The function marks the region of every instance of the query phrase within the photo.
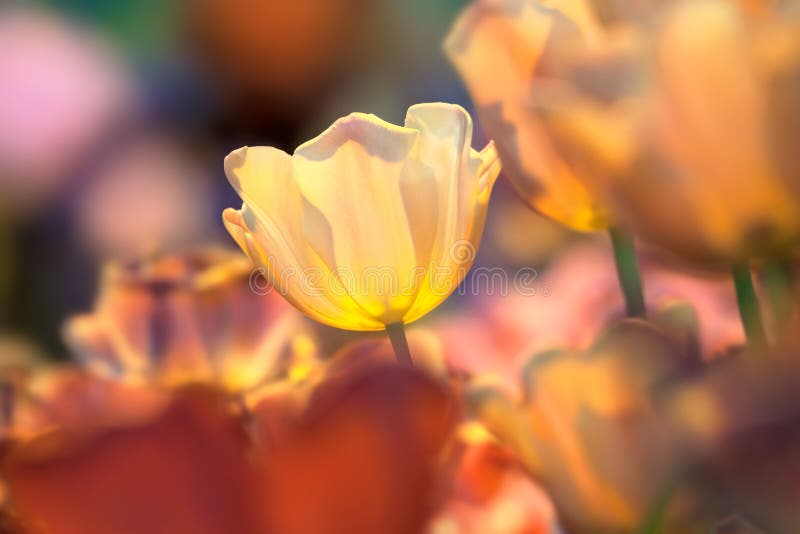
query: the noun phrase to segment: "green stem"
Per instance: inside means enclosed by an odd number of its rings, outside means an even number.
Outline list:
[[[634,241],[632,236],[617,228],[611,228],[609,232],[615,259],[618,278],[625,300],[628,317],[644,317],[646,313],[640,273],[635,251]]]
[[[386,331],[389,337],[399,364],[412,367],[413,363],[410,353],[408,343],[406,338],[404,326],[402,322],[399,322],[386,325]]]
[[[732,272],[739,311],[745,332],[748,344],[752,347],[758,347],[762,348],[766,346],[766,339],[759,305],[753,283],[751,271],[748,262],[734,264],[732,267]]]
[[[792,286],[789,271],[784,263],[775,261],[766,262],[763,268],[763,281],[775,335],[777,340],[785,340],[789,335],[794,317],[794,312],[792,302]]]
[[[672,501],[680,487],[684,476],[682,469],[677,469],[672,477],[667,479],[659,491],[647,512],[640,526],[635,533],[640,534],[660,534],[666,530],[665,521],[669,507]]]

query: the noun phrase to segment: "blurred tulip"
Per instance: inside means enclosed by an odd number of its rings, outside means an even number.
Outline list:
[[[722,0],[682,1],[667,3],[654,24],[616,32],[605,48],[575,55],[561,67],[569,73],[538,98],[537,107],[558,144],[586,169],[618,219],[634,231],[669,250],[695,261],[732,263],[754,256],[779,256],[796,243],[800,231],[800,176],[795,140],[799,136],[800,105],[795,93],[800,67],[800,18],[789,2],[763,2],[760,9],[747,8],[747,3]]]
[[[272,147],[245,147],[231,153],[225,160],[226,175],[244,201],[242,210],[227,209],[223,215],[226,228],[252,261],[265,268],[268,279],[289,301],[312,318],[329,325],[352,330],[380,330],[391,324],[412,322],[432,310],[454,290],[472,264],[483,228],[489,196],[500,167],[492,142],[480,152],[471,149],[472,123],[468,113],[458,106],[438,103],[416,105],[409,108],[404,126],[395,126],[369,114],[354,113],[341,119],[316,138],[299,146],[292,156]]]
[[[243,411],[230,397],[200,385],[164,390],[99,378],[75,368],[59,369],[43,375],[18,406],[17,430],[2,439],[0,474],[8,489],[8,513],[33,532],[72,533],[266,533],[299,534],[314,532],[359,534],[419,532],[439,507],[448,474],[440,460],[460,410],[447,386],[417,370],[380,363],[332,376],[314,386],[310,398],[301,407],[277,404],[273,398]]]
[[[741,515],[741,519],[724,521],[732,529],[719,532],[795,532],[800,526],[800,516],[796,504],[800,494],[800,460],[797,454],[800,441],[800,367],[796,361],[796,349],[772,358],[764,354],[739,353],[707,366],[703,371],[691,379],[674,383],[659,396],[665,417],[670,423],[673,436],[687,445],[694,455],[695,473],[687,482],[698,494],[697,514],[708,522],[730,514]]]
[[[233,393],[256,387],[280,369],[282,358],[287,357],[297,346],[292,344],[304,334],[300,316],[276,294],[260,294],[250,285],[252,268],[244,258],[227,250],[208,248],[180,255],[155,257],[126,263],[111,263],[105,270],[95,313],[73,317],[65,326],[65,339],[88,368],[102,375],[140,382],[152,381],[171,386],[192,382],[212,383]]]
[[[289,428],[269,445],[265,472],[267,492],[260,501],[271,531],[292,534],[323,532],[333,534],[418,533],[439,505],[440,478],[438,457],[449,438],[459,410],[451,393],[440,383],[427,377],[419,371],[390,364],[380,364],[338,375],[316,389],[306,410]],[[256,406],[253,414],[258,418],[260,407]]]
[[[299,417],[306,408],[317,386],[335,380],[341,380],[350,375],[362,375],[396,361],[396,356],[389,340],[384,335],[372,336],[361,334],[360,337],[342,345],[329,357],[323,361],[301,350],[296,350],[284,374],[247,393],[244,402],[255,418],[256,438],[260,441],[274,441],[277,436],[285,435],[286,429],[291,427],[291,419]],[[431,377],[441,380],[442,386],[450,381],[444,361],[441,341],[433,332],[416,328],[409,333],[408,341],[417,366]]]
[[[2,463],[2,474],[8,485],[10,507],[15,517],[32,532],[51,532],[55,534],[159,533],[172,534],[237,532],[243,534],[264,532],[259,523],[253,488],[255,480],[248,456],[246,436],[237,420],[230,416],[224,400],[208,392],[185,390],[142,418],[99,429],[92,426],[93,417],[106,410],[100,397],[92,410],[84,411],[80,420],[60,420],[57,425],[36,436],[7,444]],[[129,403],[128,411],[137,406]]]
[[[534,356],[523,372],[524,401],[518,406],[499,391],[477,384],[469,395],[478,414],[490,430],[515,451],[535,478],[547,491],[568,531],[597,534],[603,532],[630,532],[644,523],[654,503],[683,460],[657,412],[652,396],[654,388],[675,375],[684,361],[676,344],[653,327],[639,320],[626,320],[611,329],[585,353],[554,351]]]
[[[579,231],[603,230],[610,224],[606,209],[585,186],[586,170],[574,164],[553,140],[534,105],[537,97],[539,83],[553,74],[549,69],[558,62],[553,56],[560,44],[580,40],[590,43],[598,39],[601,28],[588,0],[578,0],[554,4],[537,0],[476,0],[468,7],[455,24],[445,43],[446,53],[463,78],[478,111],[481,122],[491,137],[495,139],[505,172],[519,194],[529,205],[541,213]]]
[[[13,419],[9,434],[13,439],[24,441],[46,433],[57,427],[68,426],[80,427],[84,432],[91,433],[109,428],[137,424],[148,419],[159,412],[170,399],[162,392],[95,376],[76,366],[63,364],[38,367],[16,391],[11,403]]]
[[[21,212],[42,205],[54,195],[74,170],[79,160],[112,124],[130,109],[133,98],[131,83],[105,44],[85,30],[42,10],[26,7],[6,6],[0,8],[0,146],[0,211]]]

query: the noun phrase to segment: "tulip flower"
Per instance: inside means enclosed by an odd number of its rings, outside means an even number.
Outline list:
[[[260,508],[268,520],[266,532],[297,534],[320,532],[335,534],[369,534],[378,532],[392,534],[424,532],[424,526],[440,507],[449,474],[441,463],[460,413],[451,389],[416,369],[380,363],[336,376],[318,385],[305,409],[284,433],[275,435],[263,455],[265,465]],[[257,404],[252,410],[257,418],[262,410]]]
[[[367,331],[387,328],[398,350],[403,351],[402,325],[419,319],[443,301],[463,279],[474,258],[483,229],[489,197],[501,165],[492,142],[479,152],[471,148],[472,122],[468,113],[459,106],[441,103],[418,104],[409,108],[404,126],[395,126],[372,115],[353,113],[339,120],[317,137],[299,146],[292,155],[271,147],[244,147],[230,153],[225,160],[226,176],[243,200],[242,210],[227,209],[222,216],[227,229],[253,262],[262,267],[269,281],[296,307],[319,322],[343,329]]]
[[[659,384],[677,375],[685,358],[675,342],[661,331],[638,319],[627,319],[613,327],[585,352],[556,350],[535,355],[522,373],[524,394],[519,406],[498,389],[478,382],[467,393],[484,424],[504,443],[511,447],[551,498],[568,532],[633,532],[646,523],[659,497],[682,461],[680,448],[674,446],[657,410],[652,394]]]
[[[601,57],[590,53],[572,65],[572,76],[583,74],[583,83],[551,92],[539,105],[559,143],[573,147],[572,156],[594,171],[594,180],[613,206],[616,217],[651,241],[695,263],[728,262],[775,255],[792,245],[800,234],[800,197],[795,146],[800,108],[792,93],[800,64],[800,18],[773,9],[755,15],[735,2],[709,0],[700,2],[678,2],[661,14],[656,31],[645,34],[640,31],[613,45],[616,50]],[[626,75],[614,94],[602,89],[619,76],[621,64]]]
[[[537,0],[517,1],[507,0],[495,1],[479,0],[472,3],[455,24],[445,43],[445,51],[463,79],[477,108],[483,126],[496,142],[506,175],[519,194],[533,209],[576,230],[585,231],[604,229],[610,225],[606,210],[587,188],[579,167],[574,166],[551,138],[532,104],[536,96],[538,81],[546,76],[552,49],[577,31],[587,40],[595,38],[600,26],[590,12],[588,2],[568,2],[546,7]]]
[[[261,532],[259,507],[253,489],[254,481],[246,434],[236,417],[229,414],[224,398],[207,390],[186,390],[171,396],[144,390],[121,397],[111,382],[99,389],[91,385],[101,380],[86,376],[83,388],[70,391],[73,397],[82,397],[85,402],[78,403],[69,398],[50,399],[56,406],[71,401],[79,410],[52,419],[50,426],[27,438],[3,443],[7,450],[2,467],[2,476],[8,487],[10,516],[18,520],[28,532],[42,531],[69,534],[119,533],[131,534],[144,532],[207,533],[231,532],[254,534]]]
[[[567,68],[568,78],[582,82],[554,88],[536,104],[546,118],[548,129],[562,146],[569,146],[572,158],[593,171],[595,181],[614,209],[614,217],[652,242],[698,265],[731,264],[742,314],[749,339],[759,345],[765,340],[748,266],[749,258],[783,258],[800,238],[800,186],[796,146],[800,113],[795,91],[800,59],[800,17],[781,3],[755,10],[736,2],[709,0],[700,2],[675,2],[660,12],[653,31],[635,29],[609,43],[608,50],[585,52]]]
[[[483,126],[496,141],[506,174],[521,198],[536,211],[578,231],[610,230],[621,288],[626,298],[628,316],[643,316],[645,312],[642,289],[631,237],[611,226],[613,222],[604,203],[596,194],[590,167],[575,159],[569,147],[551,131],[537,102],[551,85],[561,83],[563,62],[585,49],[602,48],[608,28],[620,20],[640,18],[646,3],[622,9],[619,5],[582,0],[554,4],[533,0],[475,0],[456,22],[445,43],[445,51],[463,79],[477,108]]]
[[[705,367],[691,377],[677,382],[663,392],[661,403],[673,435],[687,444],[693,455],[693,463],[702,474],[696,487],[702,492],[704,516],[710,512],[718,517],[735,512],[744,515],[740,519],[753,524],[753,529],[722,530],[718,532],[794,532],[800,524],[800,511],[796,505],[800,490],[800,464],[797,460],[797,451],[800,444],[800,428],[797,423],[800,412],[800,367],[797,363],[796,348],[780,347],[773,355],[740,352]]]
[[[237,253],[223,249],[205,248],[183,254],[161,256],[130,262],[110,263],[105,269],[99,298],[94,312],[70,318],[64,329],[66,341],[87,368],[98,374],[141,383],[155,382],[167,386],[177,386],[189,383],[209,383],[232,393],[242,392],[260,385],[281,369],[281,360],[294,350],[295,341],[305,338],[301,316],[275,294],[260,295],[248,262]]]
[[[329,378],[314,387],[312,395],[299,406],[279,404],[270,399],[252,404],[248,413],[228,396],[201,384],[167,390],[104,379],[71,366],[47,374],[19,400],[14,431],[0,438],[0,468],[5,500],[0,505],[0,529],[11,519],[25,529],[20,532],[93,533],[243,534],[328,532],[354,534],[420,532],[441,506],[451,473],[443,460],[460,412],[452,390],[419,370],[382,363]]]

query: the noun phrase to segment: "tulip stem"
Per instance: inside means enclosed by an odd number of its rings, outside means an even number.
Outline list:
[[[402,365],[412,367],[413,363],[409,349],[408,343],[406,337],[404,325],[402,322],[398,322],[386,325],[386,330],[396,355],[398,363]]]
[[[632,236],[617,228],[611,228],[609,232],[615,259],[618,278],[625,300],[627,315],[631,317],[644,317],[646,313],[640,272],[636,256],[634,240]]]
[[[749,264],[746,262],[734,264],[732,267],[732,273],[739,311],[743,325],[747,341],[750,346],[763,348],[766,344],[766,338],[758,300],[756,295]]]
[[[644,520],[637,531],[637,534],[661,534],[666,531],[664,524],[669,508],[679,489],[684,477],[684,471],[678,468],[671,477],[667,479],[656,495],[655,498],[645,516]]]
[[[795,311],[793,306],[792,297],[793,290],[790,277],[790,271],[784,262],[771,261],[764,264],[762,278],[776,340],[785,341],[792,331],[792,326],[795,319]]]

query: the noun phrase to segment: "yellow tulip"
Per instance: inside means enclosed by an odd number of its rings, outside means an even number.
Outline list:
[[[483,126],[496,141],[506,174],[522,199],[537,211],[576,230],[587,231],[605,229],[610,224],[605,209],[586,186],[582,169],[572,163],[565,152],[555,143],[534,106],[540,87],[556,76],[559,59],[555,57],[577,42],[589,45],[601,39],[602,25],[595,8],[589,0],[573,0],[556,3],[536,0],[476,0],[458,19],[445,43],[445,51],[463,79],[478,111]]]
[[[226,228],[252,261],[262,267],[270,283],[300,310],[319,322],[349,330],[382,330],[388,325],[412,322],[433,309],[455,289],[471,265],[483,229],[490,193],[501,166],[492,142],[479,152],[471,148],[472,124],[469,114],[459,106],[440,103],[414,105],[408,111],[404,126],[396,126],[371,115],[356,112],[339,120],[317,137],[299,146],[292,155],[271,147],[245,147],[230,153],[225,160],[225,174],[244,202],[241,210],[228,209],[222,214]]]

